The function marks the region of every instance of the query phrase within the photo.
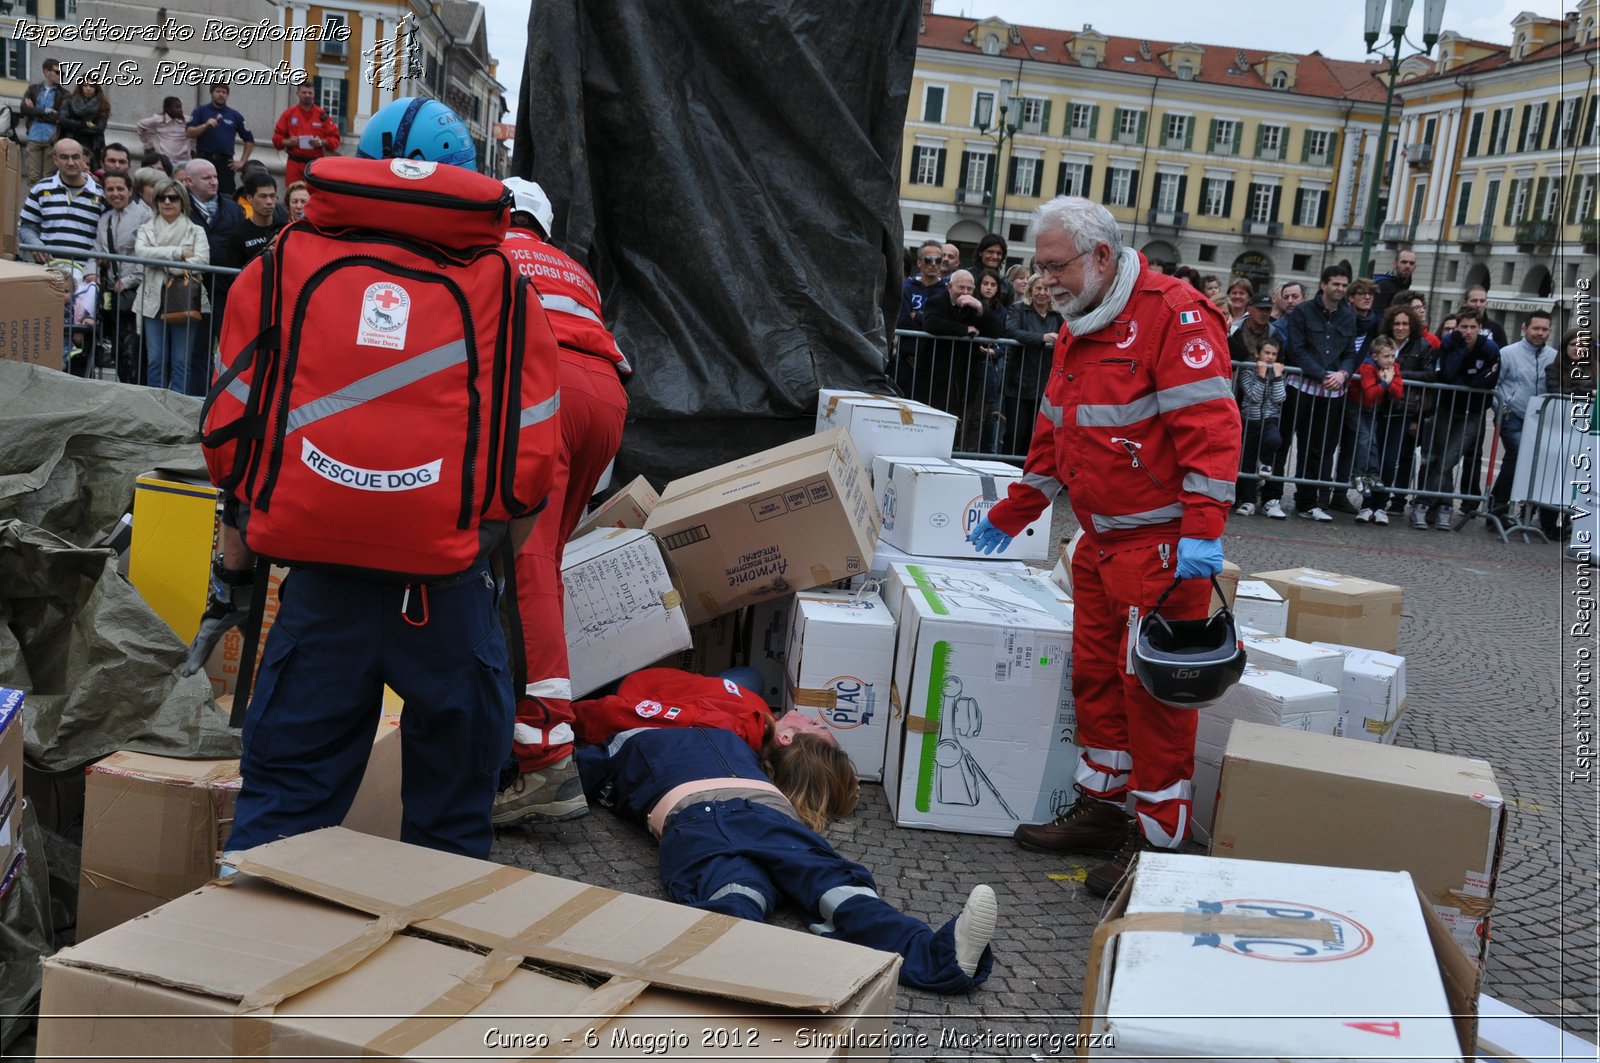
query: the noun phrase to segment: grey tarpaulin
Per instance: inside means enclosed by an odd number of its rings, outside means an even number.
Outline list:
[[[14,518],[45,529],[77,545],[90,545],[114,525],[131,504],[135,476],[157,467],[204,472],[197,436],[200,400],[166,391],[77,378],[58,371],[0,359],[0,518]]]
[[[885,388],[886,329],[898,307],[902,233],[897,204],[901,138],[913,71],[919,6],[912,0],[865,4],[856,0],[532,0],[524,81],[519,98],[514,171],[540,182],[556,207],[553,241],[591,268],[602,290],[607,320],[637,372],[629,388],[631,411],[618,471],[663,480],[809,433],[819,386]]]

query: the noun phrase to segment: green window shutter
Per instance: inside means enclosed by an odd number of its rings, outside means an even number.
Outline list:
[[[1146,141],[1148,112],[1140,111],[1138,115],[1138,122],[1136,138],[1136,143],[1143,145]]]
[[[1338,156],[1339,144],[1339,133],[1335,131],[1328,134],[1327,163],[1328,167],[1334,167]],[[1324,198],[1325,204],[1328,196]]]
[[[1039,159],[1033,169],[1033,177],[1030,190],[1029,195],[1033,197],[1037,197],[1041,194],[1042,184],[1043,160]]]
[[[1550,198],[1554,207],[1551,216],[1552,220],[1559,219],[1561,212],[1561,201],[1563,185],[1563,176],[1558,175],[1550,177]],[[1541,204],[1541,213],[1543,208]]]
[[[1263,152],[1265,128],[1265,124],[1258,124],[1257,135],[1255,142],[1254,157],[1261,158]]]
[[[1092,166],[1085,165],[1083,173],[1082,185],[1077,194],[1082,197],[1088,198],[1092,193],[1092,179],[1093,173]]]
[[[1247,186],[1247,194],[1245,207],[1247,219],[1252,219],[1252,214],[1256,190],[1258,186],[1256,182],[1250,182]]]
[[[1151,192],[1151,200],[1149,206],[1152,210],[1157,208],[1160,195],[1161,188],[1166,175],[1158,175],[1156,180],[1152,183]],[[1137,206],[1136,199],[1133,204]]]
[[[1122,125],[1122,117],[1125,109],[1121,107],[1116,107],[1113,113],[1113,120],[1110,138],[1114,141],[1121,131]]]
[[[1136,205],[1138,192],[1140,174],[1138,170],[1133,170],[1130,174],[1130,181],[1128,201],[1130,205]]]
[[[1581,181],[1569,196],[1566,217],[1567,224],[1577,224],[1579,220],[1578,215],[1578,210],[1580,199],[1579,191],[1582,187]],[[1589,181],[1593,178],[1587,178]]]
[[[1089,139],[1098,139],[1098,123],[1100,111],[1100,106],[1097,104],[1091,106],[1089,128]]]
[[[1522,111],[1522,118],[1518,136],[1516,149],[1519,153],[1527,150],[1528,135],[1530,131],[1532,108],[1532,104],[1524,104]]]
[[[1513,213],[1515,207],[1518,187],[1521,179],[1512,179],[1507,188],[1507,201],[1502,224],[1509,225],[1514,222]]]
[[[1209,122],[1208,133],[1208,138],[1206,150],[1208,154],[1215,152],[1219,120],[1213,119]]]
[[[319,75],[313,77],[313,86],[315,97],[315,103],[320,106],[322,98],[323,78]]]
[[[971,153],[967,151],[962,151],[960,159],[960,165],[957,177],[957,187],[963,189],[966,187],[967,177],[970,167]]]
[[[1528,198],[1524,216],[1525,220],[1542,220],[1542,210],[1549,186],[1549,178],[1541,175],[1536,181],[1534,194]]]
[[[1282,185],[1275,185],[1272,190],[1272,195],[1269,220],[1277,223],[1280,219],[1280,208]]]
[[[1181,212],[1186,210],[1187,175],[1179,175],[1176,200],[1176,210]]]
[[[339,103],[339,118],[337,124],[342,131],[350,128],[349,116],[348,97],[349,84],[348,79],[340,78],[339,83],[338,97]]]
[[[1102,194],[1102,204],[1110,206],[1111,201],[1113,168],[1108,166],[1105,172]]]
[[[1051,111],[1051,101],[1046,99],[1043,104],[1040,127],[1041,134],[1048,134]]]
[[[1223,205],[1223,217],[1231,217],[1233,207],[1234,179],[1227,179],[1224,184]]]
[[[1466,157],[1476,157],[1479,152],[1479,144],[1483,122],[1483,112],[1478,112],[1473,115],[1466,150]]]
[[[1293,210],[1291,219],[1293,224],[1299,224],[1305,196],[1306,190],[1298,187],[1295,196]]]
[[[1549,118],[1550,103],[1546,102],[1539,104],[1538,112],[1540,117],[1539,128],[1547,148],[1555,148],[1558,130],[1550,127],[1559,123],[1550,123]],[[1536,150],[1539,145],[1535,144]]]
[[[1185,150],[1192,150],[1195,126],[1196,124],[1194,118],[1190,117],[1186,122],[1185,129],[1184,146]]]
[[[1066,194],[1066,181],[1068,169],[1068,165],[1065,161],[1058,164],[1058,177],[1055,195],[1061,196]]]
[[[1329,204],[1331,197],[1328,191],[1324,190],[1320,196],[1316,223],[1319,228],[1325,228],[1327,224]]]
[[[985,191],[992,196],[995,192],[995,184],[998,167],[998,159],[996,155],[987,155],[985,166]]]
[[[1008,192],[1015,189],[1016,185],[1016,176],[1018,165],[1018,159],[1014,154],[1009,161],[1007,173],[1007,182],[1006,187]]]
[[[946,149],[940,148],[936,150],[935,186],[943,187],[945,180]]]
[[[1492,113],[1490,132],[1486,149],[1487,153],[1493,153],[1499,138],[1499,131],[1502,119],[1502,112],[1498,109]]]
[[[1465,182],[1460,187],[1458,194],[1458,200],[1454,224],[1458,227],[1464,226],[1467,222],[1470,203],[1471,182]]]
[[[1587,110],[1588,118],[1583,130],[1582,145],[1588,147],[1593,145],[1596,132],[1596,108],[1600,101],[1600,94],[1590,96]]]
[[[1233,136],[1231,154],[1236,156],[1240,154],[1242,147],[1243,126],[1244,124],[1242,120],[1237,120],[1231,123],[1233,126]]]
[[[1309,159],[1312,134],[1312,130],[1305,130],[1302,139],[1302,150],[1300,160],[1302,164],[1307,163]]]

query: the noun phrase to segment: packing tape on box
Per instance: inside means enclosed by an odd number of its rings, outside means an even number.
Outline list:
[[[1099,995],[1101,969],[1110,944],[1117,936],[1132,932],[1158,932],[1190,935],[1207,934],[1249,935],[1267,937],[1284,937],[1332,942],[1338,939],[1336,928],[1330,920],[1308,920],[1245,916],[1226,913],[1152,912],[1118,916],[1099,925],[1092,936],[1088,964],[1083,984],[1082,1012],[1080,1017],[1078,1059],[1086,1059],[1093,1031],[1093,1018]],[[1125,901],[1125,893],[1118,899]]]
[[[674,588],[665,592],[660,595],[660,600],[664,608],[669,612],[679,607],[682,603],[682,596],[679,591]]]
[[[938,722],[921,716],[907,716],[905,722],[906,730],[913,733],[922,734],[937,733],[939,728]]]
[[[903,718],[904,712],[900,692],[896,681],[891,680],[889,695],[889,701],[891,712],[891,720],[897,720]]]
[[[365,1051],[383,1057],[406,1058],[410,1051],[470,1013],[487,998],[496,986],[520,966],[523,957],[514,953],[497,950],[481,956],[469,971],[456,974],[457,983],[416,1009],[413,1015],[371,1038],[364,1046]]]
[[[1338,619],[1354,619],[1369,615],[1384,615],[1380,609],[1372,608],[1376,603],[1338,605],[1330,603],[1308,602],[1300,598],[1291,599],[1291,609],[1293,613]],[[1402,602],[1397,598],[1390,607],[1389,615],[1401,616]]]
[[[703,591],[698,594],[702,610],[709,616],[714,618],[720,614],[715,597],[708,592]]]
[[[821,709],[833,709],[837,707],[837,692],[833,687],[819,688],[801,688],[788,681],[788,692],[794,706]]]
[[[855,394],[837,395],[830,398],[825,409],[825,416],[831,420],[834,416],[842,399],[865,397],[890,404],[898,409],[901,424],[909,426],[915,423],[914,413],[911,409],[902,399],[891,396],[872,393],[853,393]]]
[[[1450,889],[1442,891],[1435,903],[1457,909],[1464,917],[1481,920],[1491,914],[1494,904],[1493,898]]]

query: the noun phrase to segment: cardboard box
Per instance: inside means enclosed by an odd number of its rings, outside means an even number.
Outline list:
[[[1393,653],[1397,651],[1403,592],[1398,586],[1306,568],[1254,573],[1251,578],[1267,582],[1290,603],[1287,635],[1306,642],[1323,641],[1356,646]]]
[[[1594,1059],[1596,1054],[1594,1045],[1550,1023],[1521,1011],[1487,994],[1480,994],[1478,999],[1477,1058],[1502,1063],[1558,1063],[1570,1060]]]
[[[238,760],[186,760],[120,750],[88,768],[77,916],[77,940],[83,941],[195,889],[216,877],[218,859],[232,826],[241,781]],[[344,824],[349,830],[398,840],[401,827],[401,743],[399,731],[400,698],[385,687],[384,706],[365,775]],[[223,711],[232,709],[225,697]]]
[[[1199,710],[1196,742],[1193,807],[1193,822],[1209,838],[1213,824],[1222,763],[1232,726],[1238,720],[1332,736],[1340,720],[1341,704],[1339,689],[1294,675],[1248,666],[1240,681],[1216,703]]]
[[[193,640],[206,605],[212,560],[219,548],[218,490],[208,482],[157,470],[136,477],[133,510],[134,516],[128,556],[128,578],[149,605],[185,643]],[[235,627],[226,633],[205,665],[216,699],[235,693],[244,650],[243,630]],[[261,631],[262,646],[277,616],[282,581],[289,570],[275,565],[269,571]]]
[[[1343,683],[1344,659],[1338,652],[1286,637],[1241,634],[1249,664],[1261,669],[1302,677],[1338,691]]]
[[[1364,741],[1393,745],[1398,735],[1407,700],[1404,656],[1330,643],[1317,643],[1313,645],[1340,652],[1344,658],[1340,725],[1335,734]]]
[[[698,624],[734,609],[828,583],[869,570],[880,521],[865,470],[846,431],[840,429],[809,437],[670,483],[645,526],[659,536],[682,577],[689,623]]]
[[[897,565],[891,573],[891,590],[898,586],[901,598],[894,678],[904,711],[903,726],[892,727],[886,747],[884,785],[898,825],[1007,836],[1021,823],[1047,822],[1073,800],[1076,720],[1070,689],[1072,610],[1062,591],[1046,578]]]
[[[42,1057],[142,1056],[167,1059],[180,1044],[187,1060],[222,1061],[248,1054],[306,1058],[521,1059],[547,1055],[574,1058],[855,1059],[865,1039],[886,1040],[894,1010],[900,957],[830,939],[333,828],[262,846],[245,854],[231,884],[206,887],[46,960],[36,1051]]]
[[[22,712],[26,694],[20,690],[0,687],[0,896],[4,895],[10,882],[16,879],[11,873],[23,856],[21,829],[24,796],[23,785],[23,753],[24,749]]]
[[[840,747],[849,755],[861,779],[874,782],[882,779],[886,740],[892,715],[891,702],[896,622],[877,593],[821,589],[795,595],[786,656],[785,708],[820,720],[830,728]]]
[[[569,541],[575,540],[599,528],[621,528],[642,529],[659,499],[659,495],[643,476],[639,476],[586,516],[576,527]]]
[[[44,266],[0,259],[0,358],[59,369],[62,363],[65,296],[58,282]],[[10,217],[14,224],[16,218],[13,213]]]
[[[0,259],[9,262],[18,255],[18,231],[22,202],[28,190],[23,185],[22,146],[11,139],[0,138]]]
[[[601,529],[568,543],[563,556],[562,578],[565,588],[564,623],[573,698],[577,698],[667,655],[689,649],[691,640],[680,591],[676,589],[656,538],[647,532],[633,529]]]
[[[1288,603],[1270,584],[1260,580],[1242,580],[1237,583],[1233,609],[1236,620],[1240,628],[1249,628],[1268,636],[1286,636],[1288,627]]]
[[[784,708],[787,683],[787,659],[794,595],[786,595],[749,606],[742,611],[740,618],[740,655],[744,663],[761,675],[763,697],[775,711]]]
[[[735,666],[739,662],[740,627],[738,614],[728,614],[690,628],[691,644],[688,648],[666,656],[655,662],[652,667],[669,667],[701,675],[717,675]]]
[[[1017,466],[995,461],[960,460],[879,455],[873,461],[873,480],[883,518],[881,539],[909,553],[924,556],[976,557],[976,551],[965,539],[997,501],[1005,497],[1010,484],[1021,479],[1022,471]],[[1053,545],[1049,537],[1053,508],[1047,507],[1041,515],[1021,531],[1005,551],[1006,559],[1044,561]]]
[[[1487,762],[1411,749],[1381,746],[1324,735],[1239,723],[1233,727],[1224,759],[1212,850],[1221,856],[1409,872],[1466,954],[1482,962],[1488,944],[1487,928],[1503,846],[1505,807],[1491,767]]]
[[[930,565],[942,569],[964,569],[991,574],[1001,572],[1024,576],[1033,570],[1026,561],[1007,559],[1004,555],[985,555],[974,553],[970,556],[949,558],[925,556],[908,553],[880,538],[875,550],[871,569],[863,575],[852,578],[847,589],[859,589],[869,580],[876,581],[880,588],[888,582],[890,569],[896,564]]]
[[[886,454],[948,458],[952,453],[958,417],[927,405],[906,399],[854,391],[824,388],[820,390],[815,432],[820,434],[835,428],[843,428],[849,432],[864,466],[871,470],[875,456]]]
[[[1079,1034],[1105,1038],[1086,1053],[1092,1058],[1301,1059],[1335,1060],[1412,1059],[1459,1060],[1473,1043],[1470,1015],[1476,997],[1475,972],[1436,925],[1408,875],[1149,852],[1141,856],[1092,939]]]

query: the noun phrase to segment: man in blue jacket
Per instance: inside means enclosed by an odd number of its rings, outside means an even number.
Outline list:
[[[228,106],[230,88],[226,82],[215,82],[210,87],[211,101],[196,108],[188,120],[186,133],[195,143],[195,158],[207,160],[216,168],[220,191],[231,200],[235,193],[234,173],[249,159],[254,147],[254,137],[245,117],[238,111]],[[245,142],[240,159],[234,160],[233,155],[236,138]]]
[[[1492,393],[1501,372],[1500,348],[1483,328],[1478,311],[1468,308],[1458,311],[1456,329],[1445,336],[1438,351],[1437,383],[1479,390],[1475,391],[1445,391],[1440,394],[1434,429],[1430,433],[1424,461],[1422,490],[1435,493],[1456,490],[1451,472],[1459,462],[1463,469],[1459,488],[1465,499],[1475,502],[1474,494],[1481,491],[1481,481],[1473,476],[1470,455],[1481,447],[1482,432]],[[1453,503],[1435,500],[1422,520],[1413,517],[1413,527],[1430,525],[1438,530],[1453,530]]]
[[[1321,271],[1319,295],[1296,306],[1287,319],[1284,364],[1301,369],[1299,374],[1288,376],[1288,400],[1284,406],[1285,437],[1291,429],[1297,441],[1296,479],[1328,480],[1338,443],[1347,385],[1358,364],[1355,314],[1344,299],[1351,279],[1348,267],[1333,264]],[[1331,489],[1298,485],[1295,494],[1295,509],[1300,517],[1327,523],[1333,519],[1327,511],[1332,495]]]

